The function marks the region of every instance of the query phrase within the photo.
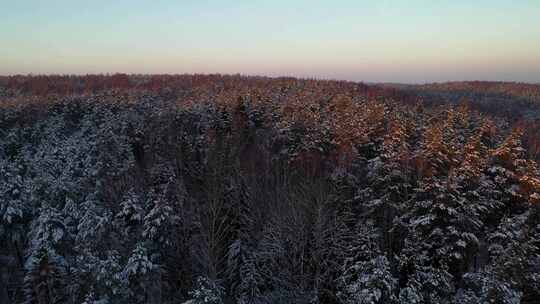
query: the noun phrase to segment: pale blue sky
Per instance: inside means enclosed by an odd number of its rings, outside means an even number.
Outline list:
[[[540,82],[540,0],[477,0],[341,1],[287,1],[283,0],[265,1],[132,1],[0,0],[0,74],[77,73],[125,72],[132,73],[238,73],[276,76],[280,75],[372,81],[413,82],[480,79]]]

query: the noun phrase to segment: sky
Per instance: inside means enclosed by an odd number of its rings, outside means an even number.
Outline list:
[[[0,75],[27,74],[146,73],[218,73],[340,79],[370,82],[396,82],[415,83],[457,80],[490,80],[540,82],[540,0],[396,0],[362,1],[276,0],[270,1],[248,0],[229,1],[181,0],[174,1],[102,0],[83,1],[67,0],[0,0]]]

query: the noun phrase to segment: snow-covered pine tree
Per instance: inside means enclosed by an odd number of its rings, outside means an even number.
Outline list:
[[[123,282],[125,285],[128,303],[145,303],[154,304],[161,303],[161,279],[161,267],[153,261],[157,258],[151,255],[144,242],[139,242],[132,251],[125,266],[122,271],[121,275]]]
[[[70,267],[69,263],[64,255],[69,253],[68,245],[71,237],[68,232],[63,222],[63,215],[55,208],[44,203],[39,211],[39,215],[32,223],[32,227],[30,233],[30,243],[25,264],[24,288],[25,294],[25,303],[31,304],[50,303],[68,303],[74,300],[68,292],[68,287],[71,283]]]
[[[375,304],[382,303],[397,303],[398,280],[393,275],[390,264],[380,248],[380,233],[378,233],[371,221],[359,221],[356,232],[352,235],[353,239],[346,250],[346,257],[341,276],[337,280],[339,290],[337,294],[340,303],[348,304],[357,303]]]

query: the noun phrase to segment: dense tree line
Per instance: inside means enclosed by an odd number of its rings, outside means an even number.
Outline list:
[[[0,303],[460,303],[536,303],[540,296],[540,171],[523,142],[527,126],[475,110],[462,103],[427,106],[395,91],[349,82],[211,75],[175,76],[114,75],[102,76],[13,77],[0,79],[0,199]],[[41,83],[42,92],[26,86],[32,83]],[[103,83],[90,90],[83,89],[87,83]]]

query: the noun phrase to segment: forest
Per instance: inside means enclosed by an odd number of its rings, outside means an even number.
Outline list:
[[[214,304],[303,303],[307,304],[488,303],[540,303],[540,120],[540,84],[472,82],[417,85],[369,84],[345,81],[224,75],[137,75],[115,74],[76,76],[0,76],[0,303],[139,304]]]

